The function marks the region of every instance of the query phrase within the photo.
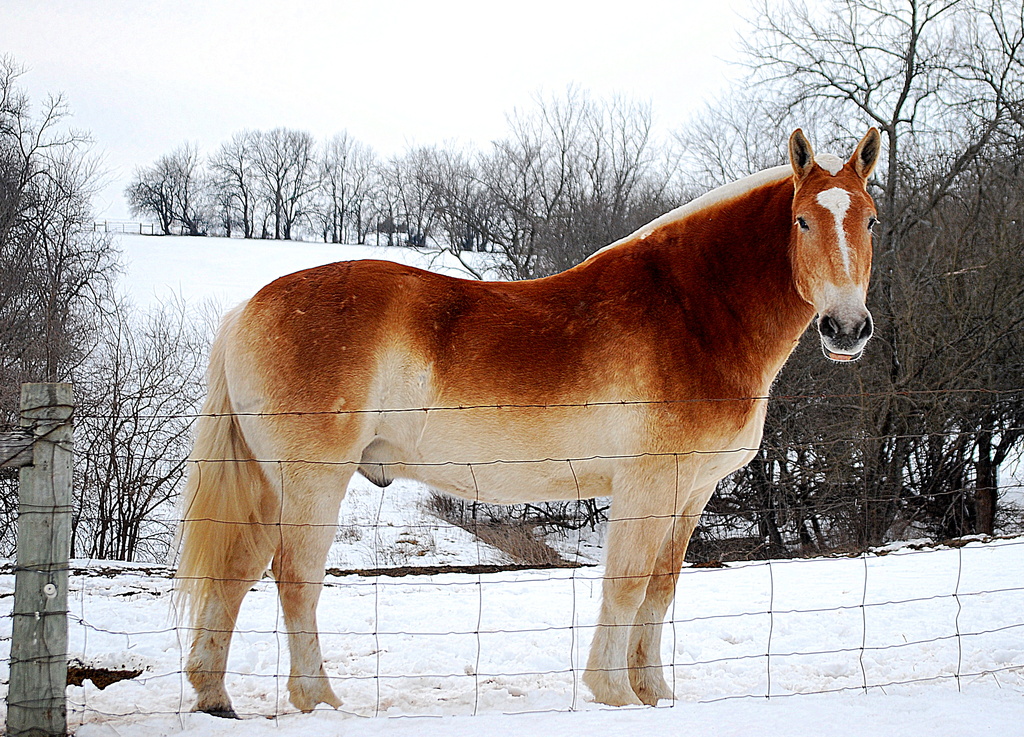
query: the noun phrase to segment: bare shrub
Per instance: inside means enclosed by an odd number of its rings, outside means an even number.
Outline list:
[[[180,303],[168,303],[146,314],[125,303],[115,303],[103,322],[103,330],[90,356],[75,376],[80,405],[76,434],[75,510],[72,515],[72,552],[74,556],[126,560],[165,560],[176,520],[174,505],[185,473],[185,462],[191,446],[191,426],[205,390],[203,379],[207,348],[212,330],[212,320]]]
[[[544,514],[537,515],[541,508],[530,505],[496,505],[471,502],[440,493],[431,493],[425,503],[426,510],[438,517],[471,533],[483,542],[504,552],[516,563],[541,567],[555,567],[566,565],[567,561],[537,535],[544,527],[539,520]],[[533,517],[528,513],[531,509],[535,511]]]

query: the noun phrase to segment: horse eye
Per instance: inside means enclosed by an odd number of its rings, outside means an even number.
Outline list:
[[[809,231],[809,226],[806,221],[803,217],[798,217],[797,222],[800,228],[805,231]]]
[[[872,232],[874,231],[874,227],[880,222],[876,217],[873,216],[869,218],[868,225],[868,230]]]

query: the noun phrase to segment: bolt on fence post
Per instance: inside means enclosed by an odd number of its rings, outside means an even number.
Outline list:
[[[21,398],[21,426],[34,436],[32,465],[21,467],[17,540],[17,554],[7,718],[8,737],[65,735],[67,729],[65,696],[67,672],[67,596],[72,474],[72,415],[74,396],[71,383],[23,384]]]

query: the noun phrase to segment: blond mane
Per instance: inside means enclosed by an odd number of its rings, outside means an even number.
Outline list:
[[[791,166],[787,164],[767,169],[722,186],[708,192],[687,203],[668,212],[643,226],[629,235],[610,244],[594,252],[587,260],[622,244],[644,239],[654,231],[664,226],[681,220],[704,209],[743,195],[761,186],[782,180],[792,175],[793,171]]]

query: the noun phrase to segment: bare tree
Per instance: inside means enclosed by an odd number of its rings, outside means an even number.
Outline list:
[[[399,217],[406,236],[406,245],[417,247],[425,247],[432,236],[438,209],[437,189],[435,185],[437,154],[435,148],[423,147],[409,149],[404,156],[394,161],[390,170],[395,175],[400,205]]]
[[[176,222],[174,211],[174,200],[171,176],[158,163],[152,168],[137,168],[133,179],[124,192],[132,216],[145,217],[151,216],[156,218],[163,234],[170,235]]]
[[[315,156],[315,141],[309,132],[280,128],[276,128],[270,131],[254,134],[255,148],[255,165],[261,193],[273,224],[273,239],[291,240],[295,234],[296,226],[307,213],[310,199],[318,184],[318,174]]]
[[[203,160],[196,144],[185,143],[169,155],[162,156],[150,167],[138,168],[132,181],[126,189],[125,194],[132,214],[138,216],[153,215],[157,218],[165,235],[170,234],[173,227],[178,224],[186,234],[196,236],[205,234],[207,220],[206,207],[207,185]]]
[[[961,0],[833,0],[826,11],[793,1],[781,8],[764,4],[755,22],[757,32],[748,36],[747,51],[759,89],[772,89],[777,118],[803,116],[820,110],[833,124],[831,129],[819,131],[820,137],[849,138],[864,120],[877,126],[886,138],[887,157],[880,179],[883,226],[876,239],[883,254],[899,247],[903,236],[931,210],[986,146],[1008,117],[1019,114],[1022,66],[1020,6],[1015,17],[1007,16],[1005,3]],[[941,176],[915,163],[937,154],[945,154]]]
[[[373,219],[374,201],[379,184],[377,155],[370,147],[356,143],[351,151],[347,167],[350,175],[349,219],[357,244],[364,244],[374,225]]]
[[[340,243],[345,241],[350,192],[349,181],[347,177],[348,164],[354,143],[345,131],[336,135],[325,144],[320,161],[321,170],[319,195],[314,210],[320,223],[325,242]]]
[[[216,199],[222,203],[226,211],[224,216],[226,233],[230,237],[233,224],[240,226],[242,238],[255,238],[256,210],[258,200],[255,167],[255,150],[254,135],[247,130],[232,136],[231,140],[221,145],[220,149],[210,157],[209,164],[211,184]]]
[[[1019,397],[1011,391],[1024,385],[1018,354],[1023,327],[1018,220],[1008,214],[1018,207],[1022,128],[1016,114],[1024,101],[1020,81],[1021,13],[1010,17],[994,4],[971,2],[843,0],[812,9],[802,3],[763,6],[747,45],[753,95],[770,103],[716,106],[705,117],[740,117],[726,126],[735,151],[743,151],[757,169],[760,149],[743,141],[781,139],[780,129],[819,120],[818,138],[826,141],[860,134],[866,122],[876,124],[887,137],[887,157],[873,185],[884,225],[876,233],[876,260],[870,302],[877,332],[871,350],[858,365],[837,370],[823,365],[812,340],[798,348],[775,388],[762,452],[749,467],[726,483],[710,510],[744,516],[774,555],[784,550],[786,528],[807,548],[874,545],[900,534],[956,535],[975,531],[992,532],[997,520],[996,468],[1020,441]],[[839,394],[860,400],[817,402],[814,396]],[[700,131],[684,136],[687,141],[700,140]]]
[[[759,95],[754,98],[727,95],[702,108],[681,128],[673,133],[681,159],[679,169],[685,173],[683,186],[690,198],[706,191],[768,168],[785,163],[785,151],[777,143],[788,135],[789,119],[780,120],[773,99]]]
[[[319,223],[325,242],[344,243],[353,238],[355,242],[364,243],[368,228],[366,222],[371,203],[375,181],[375,156],[372,149],[351,138],[346,131],[333,137],[325,144],[320,159],[319,189],[313,211]]]
[[[497,204],[488,194],[479,165],[479,156],[471,152],[462,151],[450,147],[435,150],[433,164],[434,196],[437,208],[436,219],[443,236],[442,241],[447,251],[459,260],[470,274],[482,278],[481,272],[463,257],[465,251],[487,252],[493,245],[490,235],[496,231],[499,216]]]
[[[15,424],[17,418],[19,385],[27,381],[68,381],[86,353],[94,332],[97,302],[109,292],[115,266],[114,250],[108,237],[85,231],[92,217],[90,199],[96,184],[96,166],[89,156],[89,137],[66,127],[68,112],[62,97],[46,97],[34,116],[29,97],[18,84],[23,71],[11,57],[0,57],[0,426]],[[0,551],[9,555],[14,543],[17,495],[14,490],[15,476],[9,471],[0,471]]]
[[[396,236],[405,231],[405,227],[402,221],[402,180],[404,175],[399,158],[393,157],[388,161],[377,166],[377,186],[374,207],[376,242],[379,246],[381,233],[387,236],[386,245],[390,247],[397,244]]]
[[[553,273],[574,265],[600,247],[623,236],[677,202],[678,193],[673,190],[674,168],[671,158],[651,141],[652,114],[650,105],[622,98],[600,101],[572,87],[562,96],[537,99],[533,111],[515,111],[509,120],[512,135],[495,143],[491,152],[480,165],[482,179],[502,214],[492,220],[491,240],[508,256],[513,276],[521,278]]]
[[[88,336],[96,297],[107,292],[114,270],[114,252],[109,238],[86,231],[84,227],[92,218],[90,202],[96,183],[96,164],[88,157],[89,140],[84,134],[64,128],[68,108],[59,96],[46,99],[38,116],[32,118],[28,96],[17,86],[22,70],[8,57],[0,58],[0,388],[0,409],[6,422],[16,416],[18,384],[22,381],[54,381],[65,379],[81,355]]]

